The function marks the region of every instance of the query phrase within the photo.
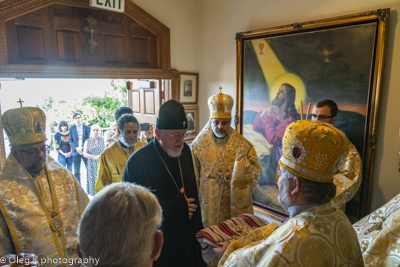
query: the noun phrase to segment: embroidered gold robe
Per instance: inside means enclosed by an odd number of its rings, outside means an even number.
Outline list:
[[[0,255],[23,252],[36,254],[39,258],[78,258],[75,250],[77,241],[77,229],[81,215],[88,203],[88,198],[72,173],[49,156],[47,156],[46,168],[48,172],[50,187],[44,170],[37,178],[33,178],[16,160],[10,153],[0,175],[0,190],[1,194],[0,203]],[[53,192],[55,210],[59,212],[63,226],[59,234],[53,231],[50,226],[51,219],[50,212],[53,208],[50,192]],[[46,266],[68,266],[59,262],[58,264],[46,264]]]
[[[362,162],[358,152],[354,145],[350,144],[349,150],[344,160],[340,165],[337,172],[334,176],[334,183],[336,186],[336,196],[332,199],[332,203],[343,211],[345,211],[345,204],[354,197],[360,186],[362,181]],[[277,171],[277,182],[279,178],[279,173]]]
[[[362,163],[361,159],[357,150],[352,143],[349,148],[349,151],[344,161],[340,165],[338,171],[334,176],[334,183],[336,186],[336,195],[332,202],[344,211],[345,203],[352,199],[359,188],[361,184],[362,180]]]
[[[308,209],[289,219],[281,226],[271,233],[272,224],[259,229],[252,233],[250,237],[246,236],[230,244],[224,255],[220,261],[218,266],[230,267],[235,266],[245,267],[256,266],[269,266],[273,267],[284,266],[333,266],[363,266],[363,261],[360,248],[356,234],[350,222],[344,214],[338,209],[328,203]],[[261,232],[265,232],[268,237],[262,238]]]
[[[364,260],[365,266],[400,266],[400,194],[399,194],[383,206],[365,217],[353,225],[358,237]]]
[[[191,147],[195,173],[199,194],[203,223],[205,228],[219,223],[243,213],[253,214],[253,210],[252,199],[261,169],[262,169],[253,145],[233,129],[230,128],[226,137],[222,139],[216,138],[213,133],[209,121],[203,129],[192,143]]]
[[[118,132],[116,133],[114,134],[116,135],[114,135],[107,140],[106,141],[106,147],[110,147],[114,142],[118,141],[118,139],[120,135]]]
[[[117,182],[121,182],[127,161],[133,152],[146,145],[146,143],[139,141],[137,143],[134,147],[128,148],[122,147],[120,141],[116,141],[111,144],[111,146],[105,149],[100,156],[98,163],[98,171],[97,178],[95,186],[95,193],[99,192],[105,186],[109,184]]]

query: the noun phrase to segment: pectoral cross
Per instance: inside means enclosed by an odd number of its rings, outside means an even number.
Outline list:
[[[183,121],[183,127],[185,127],[186,123],[187,122]]]
[[[82,28],[82,32],[89,33],[89,35],[87,38],[87,42],[89,45],[90,49],[90,53],[91,55],[95,55],[96,53],[96,48],[98,45],[94,35],[95,33],[99,34],[101,31],[100,27],[96,27],[97,23],[97,20],[94,16],[90,15],[87,18],[86,16],[86,21],[87,25],[84,25]]]
[[[16,102],[19,103],[21,105],[21,109],[23,107],[22,104],[24,101],[22,101],[19,97],[19,101]]]

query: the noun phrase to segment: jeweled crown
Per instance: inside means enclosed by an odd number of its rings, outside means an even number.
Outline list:
[[[210,112],[210,119],[214,119],[218,118],[223,119],[228,119],[232,118],[231,111],[233,107],[234,102],[232,97],[230,95],[224,94],[221,91],[218,95],[214,95],[209,98],[208,101],[208,105]],[[219,90],[222,90],[222,87],[220,87]]]
[[[45,126],[46,120],[44,112],[40,108],[30,107],[23,107],[6,111],[1,117],[1,122],[4,129],[9,139],[10,146],[16,146],[34,143],[41,142],[46,140],[45,131]]]
[[[332,183],[341,163],[345,158],[350,145],[349,141],[345,134],[330,124],[315,121],[305,120],[300,120],[290,124],[286,129],[282,142],[283,146],[283,154],[278,164],[298,176],[315,182],[324,183]]]

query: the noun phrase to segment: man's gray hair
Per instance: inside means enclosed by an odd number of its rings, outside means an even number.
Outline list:
[[[284,173],[288,179],[296,177],[300,180],[301,186],[301,192],[305,198],[308,203],[317,203],[324,204],[329,202],[335,197],[336,193],[336,185],[333,183],[319,183],[308,180],[301,177],[297,176],[288,170],[282,167],[280,167],[281,176]]]
[[[109,184],[92,199],[82,215],[78,230],[78,237],[82,254],[84,258],[98,258],[100,263],[96,266],[105,266],[109,267],[118,266],[139,266],[151,257],[154,245],[154,236],[161,222],[162,216],[162,210],[156,197],[144,187],[126,182]]]

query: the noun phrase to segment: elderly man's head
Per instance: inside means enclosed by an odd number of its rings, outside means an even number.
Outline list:
[[[152,266],[153,261],[157,260],[160,254],[163,242],[163,237],[162,232],[158,230],[162,217],[162,210],[155,196],[144,187],[134,184],[120,182],[122,183],[114,183],[106,187],[101,191],[92,199],[82,215],[81,221],[78,228],[78,238],[77,251],[79,256],[84,259],[89,257],[99,259],[99,264],[95,266],[127,266],[131,267],[142,266]]]
[[[322,204],[330,202],[335,196],[336,192],[336,187],[334,183],[319,183],[308,180],[301,177],[297,176],[291,172],[280,166],[279,173],[280,171],[280,177],[278,181],[279,195],[278,199],[282,206],[286,209],[291,206],[303,205],[308,204],[317,203]]]
[[[336,195],[336,187],[334,183],[334,176],[337,172],[340,164],[345,157],[351,144],[345,134],[330,124],[306,120],[301,120],[293,123],[288,126],[286,130],[282,141],[283,147],[283,153],[279,163],[278,183],[279,193],[279,200],[283,207],[287,209],[288,207],[315,203],[322,204],[329,202]]]
[[[182,104],[174,100],[169,100],[160,107],[159,114],[155,131],[156,137],[160,145],[167,154],[171,157],[175,158],[180,156],[182,152],[184,145],[184,138],[188,135],[187,130],[188,126],[187,123],[187,119]]]

